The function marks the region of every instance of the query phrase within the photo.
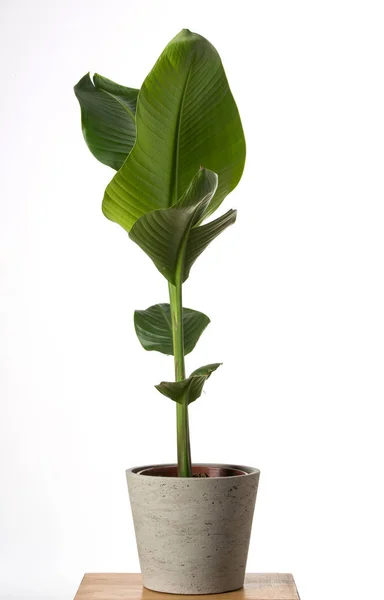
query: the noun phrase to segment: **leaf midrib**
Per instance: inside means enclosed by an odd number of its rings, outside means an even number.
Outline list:
[[[186,93],[192,69],[195,60],[196,50],[194,49],[184,86],[182,94],[178,116],[176,134],[174,156],[173,164],[174,178],[171,182],[171,186],[172,192],[170,195],[170,202],[168,206],[175,204],[179,200],[178,185],[179,156],[180,138],[180,129],[182,118]]]

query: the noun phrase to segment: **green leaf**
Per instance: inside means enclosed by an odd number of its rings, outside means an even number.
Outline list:
[[[136,113],[137,101],[139,90],[120,85],[107,78],[95,73],[93,77],[94,84],[97,88],[110,94],[124,105],[134,117]]]
[[[195,225],[206,217],[207,213],[217,191],[218,185],[218,177],[216,173],[201,166],[196,173],[183,194],[174,207],[180,209],[186,209],[190,208],[194,209],[198,206],[198,210],[194,216],[193,225]]]
[[[185,380],[177,382],[162,382],[155,386],[158,391],[169,398],[181,404],[185,403],[189,404],[199,398],[202,392],[206,380],[210,377],[211,373],[217,369],[222,363],[216,363],[207,365],[196,370]]]
[[[136,137],[136,131],[135,116],[138,90],[122,86],[95,73],[92,81],[88,72],[74,87],[75,94],[80,104],[82,128],[84,138],[92,154],[101,162],[117,170],[121,167],[134,145]]]
[[[144,349],[150,351],[155,350],[164,354],[173,355],[173,346],[171,312],[169,304],[164,303],[151,306],[145,310],[136,310],[134,314],[134,323],[137,336]],[[204,330],[211,321],[204,313],[183,307],[184,350],[185,355],[189,354],[194,348],[197,342]]]
[[[183,29],[167,46],[144,82],[139,95],[136,115],[137,141],[127,159],[106,189],[103,201],[103,211],[106,217],[118,223],[128,232],[141,216],[151,211],[168,208],[176,204],[201,164],[218,175],[219,181],[217,193],[207,209],[205,217],[213,212],[236,186],[241,177],[245,160],[245,141],[238,110],[229,87],[220,58],[216,50],[204,37]]]
[[[190,231],[204,216],[211,203],[217,188],[217,175],[208,169],[200,168],[182,197],[177,204],[169,208],[150,212],[137,219],[128,236],[145,251],[158,269],[171,283],[175,285],[176,272],[178,267],[184,259]]]
[[[232,209],[218,218],[206,224],[191,229],[186,247],[186,253],[184,263],[184,273],[183,282],[188,278],[192,265],[198,257],[215,238],[230,225],[236,221],[237,211]]]

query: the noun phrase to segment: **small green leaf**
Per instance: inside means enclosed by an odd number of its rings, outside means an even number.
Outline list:
[[[183,260],[190,230],[195,225],[202,219],[211,202],[217,188],[217,175],[208,169],[200,168],[186,191],[177,204],[170,208],[149,212],[137,220],[129,233],[129,237],[143,249],[152,260],[159,271],[174,285],[177,266]]]
[[[193,377],[198,377],[202,376],[206,378],[206,379],[210,377],[210,376],[218,367],[222,365],[222,363],[212,363],[198,368],[191,373],[190,378]]]
[[[193,372],[187,379],[177,382],[162,382],[155,386],[158,391],[167,397],[181,404],[185,403],[189,404],[199,398],[202,392],[206,380],[210,377],[211,373],[217,369],[222,363],[214,363],[201,367]]]
[[[92,81],[88,72],[74,87],[75,94],[80,104],[83,136],[92,154],[101,162],[117,170],[121,167],[135,143],[136,135],[135,115],[138,90],[122,86],[95,73]]]
[[[134,323],[137,336],[144,349],[151,351],[157,351],[169,355],[173,355],[173,348],[172,327],[170,305],[165,303],[151,306],[145,310],[136,310],[134,314]],[[194,348],[197,342],[204,330],[211,321],[204,313],[183,307],[184,350],[185,355],[189,354]]]

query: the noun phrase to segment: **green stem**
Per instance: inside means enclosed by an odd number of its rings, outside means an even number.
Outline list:
[[[184,341],[182,305],[182,288],[181,273],[179,272],[176,277],[175,285],[169,284],[169,292],[172,323],[173,346],[174,352],[175,380],[180,381],[185,380],[184,346]],[[178,466],[178,473],[179,477],[192,477],[189,428],[188,409],[187,399],[182,403],[177,403],[177,444]]]

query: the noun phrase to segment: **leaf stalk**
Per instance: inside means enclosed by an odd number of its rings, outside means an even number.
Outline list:
[[[174,356],[175,381],[181,381],[185,379],[184,343],[182,297],[182,286],[181,269],[178,269],[175,285],[168,283],[172,323],[172,329]],[[177,444],[178,466],[178,477],[191,477],[192,473],[188,410],[187,395],[181,401],[176,403],[177,417]]]

